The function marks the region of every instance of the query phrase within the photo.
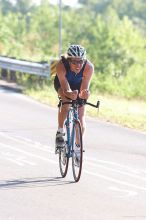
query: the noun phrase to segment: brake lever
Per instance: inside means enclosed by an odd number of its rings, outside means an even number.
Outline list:
[[[99,110],[100,102],[98,99],[96,106]]]

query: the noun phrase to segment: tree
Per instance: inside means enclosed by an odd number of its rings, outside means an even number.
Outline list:
[[[35,8],[36,7],[31,0],[16,0],[16,2],[14,6],[14,11],[17,12],[21,13],[22,15],[26,15],[27,13],[32,12]]]
[[[1,0],[0,3],[0,7],[3,14],[6,15],[8,12],[13,11],[13,5],[10,0]]]

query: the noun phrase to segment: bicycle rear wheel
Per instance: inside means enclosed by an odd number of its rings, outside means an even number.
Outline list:
[[[59,164],[61,176],[64,178],[66,176],[68,168],[69,158],[67,156],[67,148],[65,145],[65,147],[59,150]]]
[[[66,176],[68,169],[69,160],[68,153],[67,136],[67,131],[65,134],[65,143],[64,148],[63,146],[60,150],[59,148],[59,165],[61,176],[64,178]]]
[[[82,135],[81,126],[79,121],[76,121],[74,125],[72,137],[73,139],[72,144],[73,144],[72,161],[72,165],[73,175],[75,182],[78,182],[80,178],[82,169],[83,150]]]

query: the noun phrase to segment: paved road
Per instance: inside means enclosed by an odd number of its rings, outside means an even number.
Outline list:
[[[69,219],[84,220],[146,220],[146,134],[134,131],[129,129],[87,118],[87,130],[84,141],[86,151],[84,155],[83,173],[79,183],[74,183],[70,166],[68,176],[64,179],[60,178],[58,163],[58,159],[54,152],[54,139],[57,125],[56,121],[57,115],[57,110],[46,105],[38,103],[32,99],[13,91],[0,88],[0,220],[71,220]]]

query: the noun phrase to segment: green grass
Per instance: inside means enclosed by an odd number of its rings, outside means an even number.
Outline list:
[[[98,113],[97,109],[87,106],[87,115],[93,117],[97,118],[101,120],[119,124],[123,126],[133,128],[142,131],[146,131],[146,102],[141,100],[128,100],[123,98],[112,96],[106,95],[102,95],[97,93],[95,94],[91,94],[89,101],[96,103],[97,100],[100,100],[100,108]],[[43,103],[56,107],[58,103],[58,100],[56,92],[54,90],[53,86],[44,86],[43,89],[38,87],[38,88],[33,89],[33,88],[25,90],[25,94],[26,94]]]
[[[144,131],[146,131],[146,102],[138,100],[129,100],[122,98],[110,96],[106,96],[100,95],[94,96],[92,95],[90,99],[93,100],[95,100],[97,96],[101,102],[101,104],[99,114],[99,118],[103,120],[108,121],[119,124],[123,126],[129,127],[131,128],[138,129]],[[90,115],[95,116],[96,116],[96,113],[91,109],[89,109]]]

